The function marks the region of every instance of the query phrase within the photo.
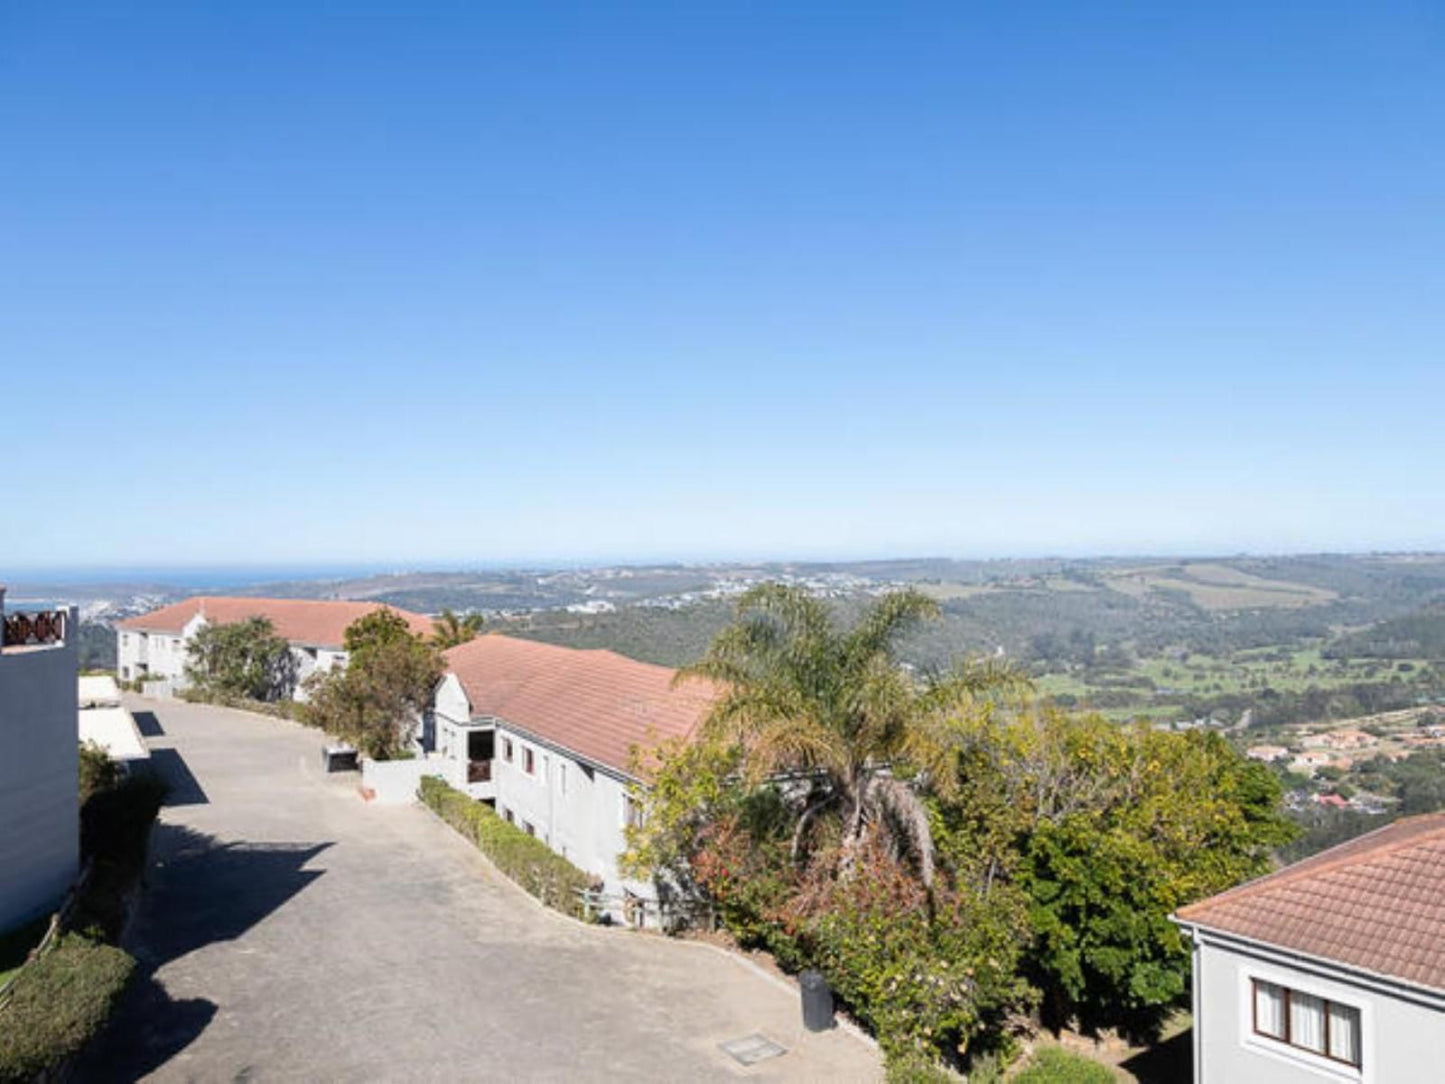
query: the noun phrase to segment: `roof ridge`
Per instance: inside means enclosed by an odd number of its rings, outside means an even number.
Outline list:
[[[1272,889],[1294,884],[1303,879],[1328,875],[1344,867],[1387,856],[1445,833],[1445,811],[1412,815],[1372,830],[1295,864],[1260,876],[1226,891],[1185,906],[1178,910],[1179,918],[1189,921],[1189,912],[1209,908],[1226,900],[1234,901],[1251,896],[1267,887]],[[1399,832],[1400,827],[1429,819],[1437,819],[1440,823],[1420,833]],[[1383,844],[1357,846],[1370,837],[1395,831],[1403,837]],[[1349,852],[1329,858],[1330,851],[1348,848]]]

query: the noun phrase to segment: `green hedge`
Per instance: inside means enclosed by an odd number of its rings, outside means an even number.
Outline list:
[[[589,887],[592,879],[588,875],[554,852],[543,842],[505,821],[483,802],[475,801],[434,776],[421,779],[419,795],[423,802],[460,833],[473,841],[502,872],[546,905],[574,917],[582,918],[584,912],[578,892]]]
[[[15,979],[6,1004],[0,1010],[0,1081],[29,1081],[75,1054],[101,1029],[125,987],[135,964],[131,957],[121,949],[72,934],[64,936],[51,951],[26,966]]]
[[[116,941],[122,933],[131,900],[144,870],[151,830],[168,788],[159,777],[145,771],[92,794],[81,808],[81,855],[92,864],[91,874],[70,918],[71,927]]]
[[[195,686],[190,686],[176,691],[175,696],[183,701],[242,710],[295,722],[305,723],[305,704],[290,698],[268,701],[216,692],[211,692]]]

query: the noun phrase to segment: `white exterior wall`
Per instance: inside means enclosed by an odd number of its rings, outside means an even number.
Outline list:
[[[79,846],[78,795],[78,650],[75,632],[79,627],[79,613],[72,607],[67,619],[65,644],[0,649],[0,932],[56,906],[78,872]]]
[[[123,680],[133,680],[142,674],[140,667],[145,666],[145,675],[151,678],[172,680],[178,684],[182,683],[188,655],[187,637],[185,633],[140,631],[121,629],[117,634],[118,675]]]
[[[566,752],[542,743],[503,722],[498,722],[493,770],[498,814],[510,810],[518,827],[530,822],[537,836],[579,868],[602,879],[606,893],[615,894],[624,889],[649,900],[656,898],[651,884],[624,880],[618,870],[618,858],[626,848],[624,800],[629,786],[620,774],[587,763]],[[527,749],[533,750],[535,771],[531,776],[524,770]],[[514,752],[510,764],[505,758],[505,741],[510,739]]]
[[[1445,1050],[1445,994],[1414,993],[1320,964],[1293,962],[1273,951],[1220,941],[1204,931],[1196,934],[1194,1033],[1197,1084],[1318,1084],[1334,1080],[1364,1084],[1432,1084],[1445,1078],[1440,1052]],[[1361,1067],[1356,1069],[1253,1034],[1251,981],[1254,977],[1360,1009],[1361,1017]]]
[[[473,783],[468,782],[468,745],[470,732],[476,729],[486,729],[489,725],[469,720],[470,706],[455,674],[446,674],[438,687],[430,720],[424,720],[414,737],[414,746],[418,752],[429,757],[440,775],[450,786],[477,800],[492,800],[495,796],[495,773],[492,781]],[[494,758],[493,773],[497,766]]]
[[[499,816],[509,812],[517,828],[530,823],[536,836],[579,868],[602,879],[604,892],[612,896],[627,891],[648,900],[656,899],[651,883],[623,880],[618,870],[618,858],[626,847],[624,830],[628,784],[619,772],[592,765],[566,751],[540,741],[503,720],[472,720],[470,705],[456,675],[447,674],[439,685],[434,701],[432,750],[448,783],[478,799],[493,800]],[[488,725],[494,727],[494,748],[490,784],[466,784],[467,730]],[[533,751],[535,772],[529,776],[524,770],[526,750]],[[511,741],[512,759],[506,757],[506,742]]]

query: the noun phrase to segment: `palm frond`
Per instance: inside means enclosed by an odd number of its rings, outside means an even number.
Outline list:
[[[908,855],[917,864],[921,881],[927,887],[932,885],[935,869],[934,847],[926,808],[917,794],[903,782],[893,777],[880,775],[871,780],[866,792],[866,796],[873,819],[885,827],[899,853]]]

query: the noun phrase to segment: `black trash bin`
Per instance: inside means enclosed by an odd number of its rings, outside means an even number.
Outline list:
[[[834,1008],[833,997],[823,975],[818,970],[805,970],[800,976],[803,1021],[806,1028],[814,1032],[828,1030],[834,1026]]]

